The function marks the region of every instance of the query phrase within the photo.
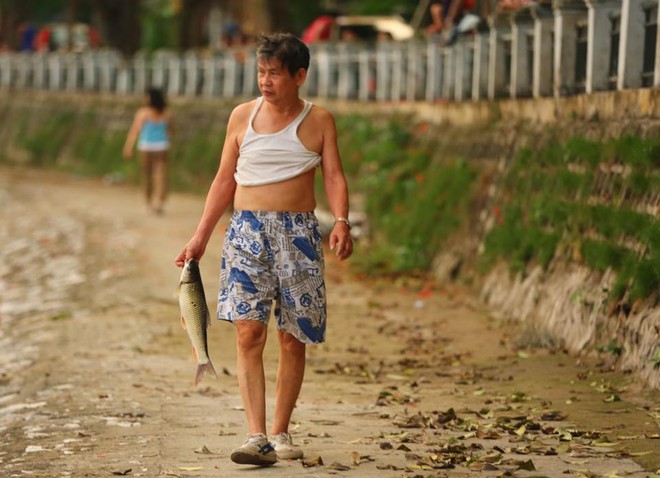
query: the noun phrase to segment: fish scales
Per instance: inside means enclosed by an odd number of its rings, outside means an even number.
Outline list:
[[[212,373],[217,379],[217,375],[209,357],[207,341],[207,329],[210,324],[210,315],[206,301],[201,275],[197,261],[192,259],[187,261],[182,270],[179,286],[179,301],[182,326],[186,329],[193,348],[193,352],[197,362],[197,369],[193,382],[196,386],[201,380],[205,372]]]

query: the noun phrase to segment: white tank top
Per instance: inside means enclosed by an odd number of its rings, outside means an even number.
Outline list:
[[[256,186],[274,183],[290,179],[308,171],[319,165],[322,158],[318,153],[308,150],[302,143],[298,137],[297,132],[298,127],[312,108],[312,103],[305,100],[303,110],[288,126],[278,132],[270,134],[257,134],[251,125],[263,101],[263,97],[259,97],[256,105],[250,117],[246,132],[240,147],[236,170],[234,176],[237,184],[243,186]]]

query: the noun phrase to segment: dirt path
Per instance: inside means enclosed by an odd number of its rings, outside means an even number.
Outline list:
[[[261,475],[274,477],[343,475],[356,477],[567,476],[654,476],[660,466],[659,445],[660,402],[657,395],[638,390],[632,378],[610,372],[605,362],[537,351],[516,352],[510,348],[512,330],[481,313],[462,289],[424,286],[413,280],[360,282],[328,255],[329,330],[327,344],[310,349],[306,380],[294,418],[293,436],[306,450],[306,462],[284,462],[267,469],[242,468],[228,461],[229,450],[244,440],[244,418],[234,375],[234,338],[232,326],[217,322],[211,327],[209,347],[216,369],[225,371],[217,382],[205,379],[196,390],[191,385],[194,369],[186,333],[179,326],[175,289],[179,272],[171,262],[195,227],[203,205],[202,198],[174,194],[164,217],[146,215],[138,189],[40,172],[0,169],[0,477],[50,477],[161,476],[200,477]],[[212,311],[216,292],[221,234],[216,234],[201,265]],[[266,350],[269,392],[273,389],[277,352],[274,340]]]

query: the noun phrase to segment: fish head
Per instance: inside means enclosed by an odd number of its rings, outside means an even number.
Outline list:
[[[201,276],[199,267],[199,263],[194,259],[189,259],[185,264],[182,269],[180,280],[180,283],[192,283],[197,282],[201,280]]]

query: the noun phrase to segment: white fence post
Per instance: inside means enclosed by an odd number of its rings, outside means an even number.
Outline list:
[[[587,62],[586,85],[586,92],[591,93],[609,89],[609,69],[611,46],[612,19],[613,14],[621,12],[621,0],[585,0],[589,8],[588,15],[588,45]]]
[[[395,102],[401,101],[404,90],[404,68],[406,65],[406,61],[403,48],[399,43],[391,43],[392,48],[391,55],[392,60],[390,74],[391,72],[391,86],[390,99]]]
[[[12,85],[13,75],[13,55],[9,53],[0,53],[0,89],[10,89]]]
[[[449,99],[453,99],[455,88],[455,67],[456,63],[455,56],[455,51],[453,47],[444,47],[441,51],[442,55],[443,67],[442,88],[441,93],[442,98]]]
[[[332,70],[332,66],[330,63],[331,57],[329,49],[326,45],[324,48],[320,48],[316,53],[318,62],[318,88],[317,93],[319,97],[325,99],[330,96],[330,85]]]
[[[23,78],[24,82],[23,87],[28,87],[30,75],[32,78],[32,87],[36,89],[48,89],[48,70],[46,60],[46,54],[40,52],[32,54],[27,53],[25,54],[26,62],[25,74]],[[32,71],[28,70],[31,65],[32,67]]]
[[[247,51],[243,65],[242,90],[242,94],[245,96],[252,97],[258,91],[257,78],[257,60],[255,55]]]
[[[654,77],[653,86],[660,86],[660,32],[656,30],[656,44],[654,72]],[[660,0],[658,0],[658,8],[656,20],[656,25],[660,25]]]
[[[372,93],[374,92],[375,86],[374,74],[372,64],[372,59],[373,55],[371,49],[363,49],[358,54],[358,76],[359,80],[358,89],[358,99],[362,101],[368,101],[371,97]]]
[[[489,51],[489,33],[476,33],[474,41],[473,74],[472,95],[472,99],[476,101],[481,100],[486,98],[488,93]]]
[[[41,55],[26,53],[19,53],[16,55],[17,63],[17,73],[16,84],[19,89],[26,89],[34,84],[36,73],[36,67],[35,63],[40,62],[41,58]]]
[[[426,47],[427,64],[426,85],[426,91],[425,95],[426,101],[434,101],[440,96],[443,73],[442,50],[440,46],[436,42],[429,40]]]
[[[471,96],[472,78],[472,50],[466,38],[459,38],[454,47],[455,60],[454,64],[455,68],[454,83],[454,99],[457,101],[462,101]]]
[[[552,41],[554,20],[550,11],[543,9],[533,9],[534,23],[534,47],[532,95],[536,98],[552,95],[553,87],[552,77],[554,60],[553,51],[554,46]]]
[[[414,101],[422,97],[421,93],[424,83],[423,77],[424,71],[424,50],[419,42],[411,40],[407,44],[406,54],[407,58],[406,81],[406,90],[405,97],[407,101]]]
[[[83,54],[82,59],[83,88],[87,90],[95,90],[98,86],[98,71],[97,69],[98,55],[93,52],[87,52]]]
[[[556,97],[574,93],[576,86],[576,65],[577,43],[577,23],[588,15],[583,0],[554,0],[555,24],[554,93]]]
[[[489,43],[489,61],[488,84],[488,98],[492,100],[503,95],[506,90],[506,84],[507,68],[505,54],[505,47],[504,43],[510,35],[509,29],[504,21],[500,16],[491,21]]]
[[[532,80],[530,73],[531,68],[529,54],[533,47],[533,38],[534,30],[533,17],[531,16],[530,9],[526,8],[515,12],[510,16],[511,26],[511,77],[509,93],[512,98],[516,98],[530,96]]]
[[[618,73],[617,78],[617,89],[638,88],[642,86],[643,57],[644,45],[644,32],[645,26],[643,4],[642,0],[622,0],[622,6],[619,51]]]

